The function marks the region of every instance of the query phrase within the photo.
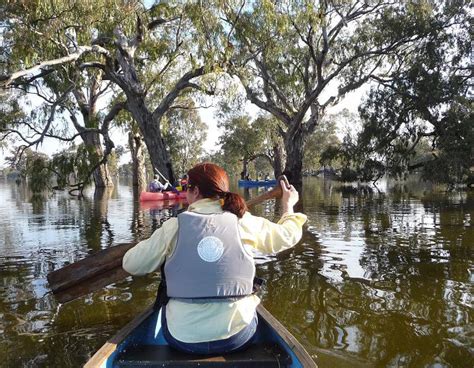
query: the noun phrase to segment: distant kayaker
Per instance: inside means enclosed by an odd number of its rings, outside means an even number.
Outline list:
[[[193,167],[188,173],[187,199],[189,204],[188,210],[168,220],[148,239],[141,242],[127,252],[123,259],[123,267],[129,274],[142,275],[162,269],[166,280],[167,292],[160,292],[158,296],[167,296],[163,302],[161,322],[164,336],[170,346],[185,352],[200,354],[220,354],[244,348],[251,340],[257,328],[258,320],[256,309],[261,300],[253,293],[255,266],[249,247],[264,254],[273,254],[292,247],[302,238],[302,226],[306,220],[306,215],[292,212],[299,196],[293,185],[288,189],[282,183],[282,218],[276,223],[250,214],[242,197],[229,191],[229,180],[225,171],[217,165],[206,163]]]
[[[151,192],[157,192],[170,191],[177,192],[176,188],[172,187],[169,183],[162,184],[159,180],[159,179],[158,175],[154,175],[154,178],[152,182],[150,182],[148,189]]]
[[[180,183],[182,189],[180,190],[185,191],[187,190],[188,182],[188,175],[186,174],[181,178]]]

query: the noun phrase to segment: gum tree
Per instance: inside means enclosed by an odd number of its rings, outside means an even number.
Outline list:
[[[241,176],[246,177],[248,173],[248,165],[253,161],[259,158],[263,159],[270,164],[273,169],[275,178],[282,174],[282,142],[277,132],[278,122],[270,115],[262,115],[253,120],[248,115],[237,115],[229,117],[219,125],[223,132],[219,142],[223,153],[229,163],[241,163]]]
[[[233,48],[232,73],[240,79],[251,102],[271,114],[282,123],[280,133],[284,141],[286,156],[285,170],[295,183],[301,183],[304,150],[308,137],[320,123],[329,106],[335,105],[348,93],[373,80],[374,76],[383,77],[392,70],[394,62],[406,59],[419,41],[430,35],[430,25],[437,17],[438,10],[427,1],[407,2],[374,0],[370,1],[281,1],[257,0],[251,3],[225,1],[221,6],[223,17],[228,23],[228,39]]]
[[[161,131],[161,120],[180,95],[196,90],[211,92],[205,83],[200,85],[194,80],[223,66],[217,51],[220,43],[215,28],[220,25],[213,21],[213,14],[200,4],[176,2],[157,2],[148,9],[142,1],[85,0],[80,2],[26,2],[4,5],[1,9],[8,27],[4,34],[3,60],[7,60],[3,67],[0,83],[4,88],[37,81],[41,87],[47,85],[49,77],[54,79],[62,92],[50,105],[51,117],[58,106],[67,105],[66,101],[73,95],[74,110],[84,112],[86,107],[90,117],[90,103],[96,94],[102,94],[102,87],[95,93],[84,93],[83,97],[78,92],[83,91],[84,73],[89,73],[92,83],[98,80],[110,86],[113,104],[108,104],[109,114],[114,116],[122,109],[128,110],[137,124],[145,142],[153,166],[173,180],[172,164]],[[95,126],[84,131],[87,136],[100,130],[105,140],[106,132],[94,116]],[[46,122],[40,131],[40,140],[51,134],[51,125]]]
[[[421,170],[424,178],[453,185],[457,183],[474,184],[474,174],[471,170],[474,165],[474,132],[472,108],[472,85],[470,80],[472,75],[472,49],[470,31],[470,20],[467,4],[461,1],[437,4],[437,17],[430,22],[430,35],[416,45],[409,57],[398,63],[393,71],[385,76],[376,78],[377,86],[372,88],[366,100],[359,110],[364,121],[364,128],[359,137],[359,156],[366,159],[376,159],[387,168],[388,173],[401,176],[413,170]]]
[[[113,143],[108,135],[108,130],[110,123],[121,108],[120,104],[111,104],[108,111],[103,107],[111,100],[105,96],[111,93],[111,83],[103,80],[103,71],[80,69],[75,63],[81,56],[85,57],[93,49],[78,46],[78,42],[96,30],[91,24],[104,15],[97,12],[87,2],[75,4],[71,2],[56,3],[36,2],[18,2],[6,4],[0,9],[4,23],[2,38],[3,75],[0,82],[14,97],[23,101],[24,109],[29,112],[22,120],[18,119],[2,130],[7,134],[16,131],[25,133],[17,135],[21,144],[18,148],[17,157],[20,158],[24,149],[42,144],[46,138],[59,140],[63,142],[72,142],[77,138],[81,139],[84,143],[96,187],[100,188],[113,185],[106,163],[107,155],[113,150]],[[117,16],[122,9],[118,8],[111,14]],[[79,13],[85,22],[77,22]],[[23,70],[11,72],[19,67]],[[80,186],[85,183],[76,183]]]
[[[167,113],[163,122],[163,135],[169,147],[169,151],[175,165],[176,170],[179,175],[183,175],[201,159],[203,152],[203,145],[206,139],[208,127],[206,123],[202,121],[195,104],[192,100],[182,99],[179,103],[180,109],[172,109]]]

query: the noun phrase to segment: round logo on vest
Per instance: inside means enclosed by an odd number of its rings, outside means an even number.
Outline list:
[[[218,238],[213,236],[209,236],[204,238],[198,243],[197,248],[198,254],[201,259],[207,262],[215,262],[219,260],[222,256],[224,249],[223,242]]]

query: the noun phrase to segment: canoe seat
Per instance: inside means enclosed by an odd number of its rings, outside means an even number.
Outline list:
[[[189,354],[180,352],[168,346],[160,345],[142,345],[131,347],[118,355],[115,361],[115,366],[122,367],[194,367],[198,366],[213,367],[237,368],[244,367],[256,367],[260,368],[273,367],[289,367],[291,363],[291,357],[279,345],[268,343],[261,344],[253,344],[243,351],[215,356],[202,356]]]

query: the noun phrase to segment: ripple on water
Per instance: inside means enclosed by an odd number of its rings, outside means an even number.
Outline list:
[[[278,255],[264,256],[256,254],[259,274],[267,278],[267,285],[262,294],[263,302],[306,346],[311,353],[325,352],[332,357],[330,366],[337,366],[340,361],[353,362],[355,358],[374,366],[420,365],[425,366],[460,366],[472,362],[474,335],[472,328],[473,291],[472,234],[473,200],[467,195],[433,195],[424,190],[413,192],[411,187],[384,186],[380,193],[338,191],[336,182],[307,180],[302,202],[309,220],[303,239],[297,247]],[[108,200],[94,200],[91,193],[79,201],[59,192],[40,204],[32,204],[21,188],[0,183],[0,331],[8,350],[7,365],[73,366],[83,362],[98,346],[134,315],[154,300],[159,277],[128,279],[70,304],[59,306],[47,292],[46,276],[48,272],[110,245],[149,236],[152,231],[177,212],[177,208],[141,207],[133,202],[131,187],[118,185]],[[279,217],[273,200],[255,209],[256,213],[271,219]]]

